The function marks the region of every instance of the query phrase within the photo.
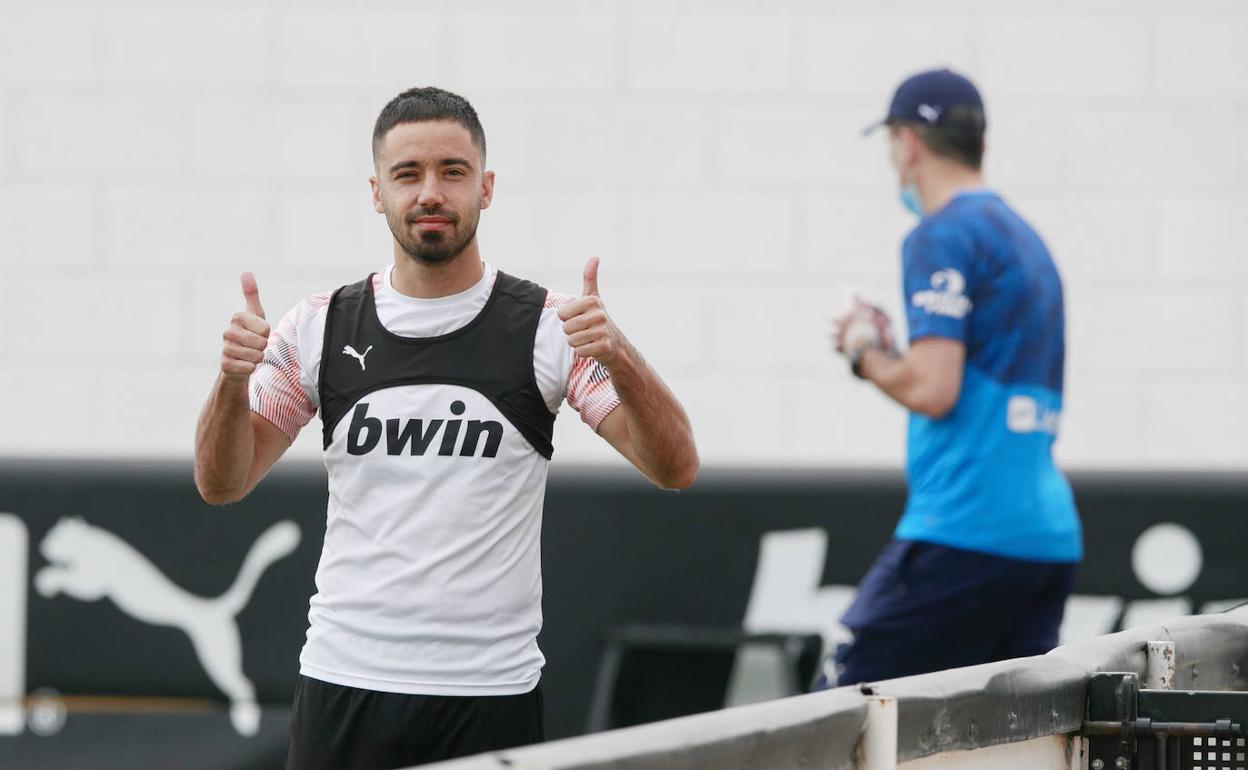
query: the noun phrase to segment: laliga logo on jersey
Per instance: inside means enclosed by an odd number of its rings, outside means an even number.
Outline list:
[[[958,270],[946,269],[934,273],[931,278],[932,289],[915,293],[912,299],[913,305],[923,309],[928,313],[958,319],[965,317],[972,307],[972,302],[964,295],[966,284],[965,278]]]
[[[1020,395],[1011,397],[1007,403],[1007,429],[1012,432],[1021,434],[1034,433],[1045,433],[1057,436],[1060,420],[1060,411],[1046,407],[1032,397]]]
[[[384,429],[386,454],[395,456],[407,453],[413,456],[424,456],[441,433],[441,439],[436,455],[447,457],[454,455],[461,428],[465,421],[457,419],[409,419],[405,421],[393,418],[385,420]],[[360,402],[354,408],[347,438],[347,452],[352,455],[364,455],[374,450],[380,444],[383,434],[382,419],[368,416],[369,404]],[[468,420],[458,455],[462,457],[474,457],[483,434],[486,440],[481,457],[493,459],[497,455],[504,432],[503,425],[497,421]],[[451,414],[461,416],[466,408],[463,401],[457,400],[450,405]]]

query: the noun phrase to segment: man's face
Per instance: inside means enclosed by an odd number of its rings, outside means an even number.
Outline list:
[[[889,146],[889,155],[890,161],[898,177],[900,187],[905,185],[904,147],[900,133],[900,129],[896,126],[891,126],[888,128]]]
[[[903,187],[913,181],[914,172],[913,167],[917,164],[919,140],[917,135],[911,127],[892,125],[888,127],[890,161],[897,175],[899,187]]]
[[[370,179],[375,210],[384,214],[396,241],[412,259],[428,264],[446,263],[460,254],[474,239],[481,211],[490,205],[495,175],[483,170],[483,159],[468,130],[455,121],[438,120],[398,124],[384,136],[375,158],[376,176]]]

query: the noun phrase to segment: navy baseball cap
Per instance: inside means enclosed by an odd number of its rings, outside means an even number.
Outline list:
[[[984,106],[978,90],[969,79],[948,69],[937,69],[918,73],[909,77],[900,84],[893,95],[887,115],[884,119],[867,127],[863,134],[868,134],[881,126],[897,121],[941,125],[953,107],[960,105],[972,106],[983,112]]]

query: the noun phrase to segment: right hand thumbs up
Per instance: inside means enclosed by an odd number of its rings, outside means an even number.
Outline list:
[[[260,302],[257,283],[252,273],[248,272],[243,272],[240,277],[242,289],[248,311],[262,320],[266,317]]]
[[[234,314],[223,336],[224,341],[221,368],[223,376],[246,379],[254,372],[263,359],[263,352],[267,346],[270,332],[259,297],[258,287],[254,276],[249,272],[243,272],[240,279],[246,310]]]

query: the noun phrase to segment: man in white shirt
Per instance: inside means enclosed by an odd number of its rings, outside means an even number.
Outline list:
[[[225,332],[220,374],[198,422],[195,479],[204,500],[219,505],[246,497],[314,415],[320,412],[330,495],[326,531],[295,697],[288,768],[394,768],[543,740],[539,678],[544,659],[535,641],[541,626],[540,526],[554,415],[565,398],[585,421],[659,487],[679,490],[692,484],[699,462],[688,419],[677,399],[611,321],[598,294],[596,257],[586,265],[581,297],[554,294],[484,263],[475,236],[480,212],[491,204],[495,172],[485,170],[485,137],[475,111],[464,98],[437,88],[414,88],[399,95],[382,109],[373,134],[373,203],[394,234],[394,264],[356,283],[305,299],[270,330],[251,273],[241,276],[246,310],[235,314]]]

